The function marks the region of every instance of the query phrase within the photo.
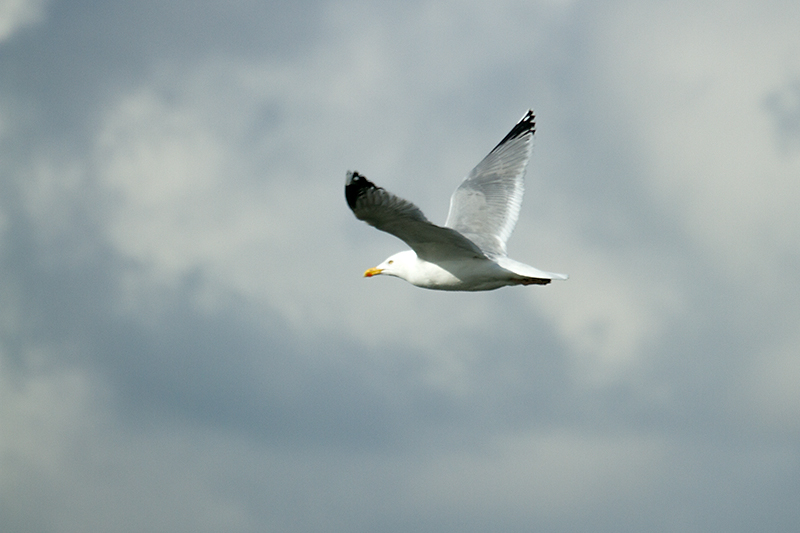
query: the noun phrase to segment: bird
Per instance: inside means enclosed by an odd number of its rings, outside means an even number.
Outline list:
[[[395,253],[375,267],[367,269],[363,277],[382,275],[396,276],[420,288],[450,291],[483,291],[517,285],[547,285],[553,280],[566,280],[569,275],[542,271],[507,257],[506,244],[518,219],[523,195],[525,170],[532,153],[532,143],[535,130],[535,114],[529,109],[512,129],[464,179],[451,196],[448,216],[443,226],[431,223],[416,205],[378,186],[357,171],[347,171],[344,197],[356,218],[405,242],[411,249]]]

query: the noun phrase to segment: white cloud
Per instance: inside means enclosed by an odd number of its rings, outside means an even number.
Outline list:
[[[82,426],[81,415],[90,402],[90,391],[85,376],[76,371],[55,375],[44,375],[18,382],[14,381],[13,376],[7,368],[0,368],[0,379],[2,383],[2,418],[5,429],[0,444],[7,468],[15,475],[22,475],[15,469],[21,466],[52,475],[63,460],[61,456],[65,442],[74,440],[81,431],[87,429]],[[37,358],[35,353],[28,357]],[[6,492],[11,487],[5,486]]]
[[[39,22],[44,18],[45,9],[50,0],[0,0],[0,43],[10,38],[17,32],[27,26],[33,25]]]
[[[677,6],[639,6],[605,15],[604,33],[615,37],[607,39],[597,34],[596,56],[606,74],[602,77],[605,94],[618,112],[638,130],[638,143],[648,161],[649,176],[644,176],[655,198],[667,203],[669,211],[682,216],[685,233],[696,240],[717,272],[735,282],[770,286],[785,267],[779,257],[794,246],[800,236],[800,216],[795,208],[800,200],[800,185],[795,177],[800,171],[800,156],[780,156],[769,118],[763,107],[764,98],[791,77],[800,77],[800,42],[795,31],[800,21],[800,11],[789,8],[776,17],[774,11],[747,3],[732,4],[721,10],[714,6],[681,3]]]
[[[706,320],[695,284],[713,285],[736,291],[750,305],[785,305],[786,284],[797,277],[793,267],[796,243],[800,237],[800,215],[795,207],[800,201],[800,156],[781,150],[764,104],[765,97],[800,75],[800,44],[795,29],[800,21],[800,11],[790,10],[778,17],[771,11],[742,3],[726,6],[722,15],[717,6],[684,3],[659,5],[622,3],[599,10],[601,23],[583,27],[590,45],[585,66],[592,90],[575,93],[597,112],[584,117],[590,131],[600,135],[607,159],[624,162],[637,175],[620,176],[636,194],[623,197],[609,195],[618,205],[601,200],[593,203],[547,191],[546,215],[540,223],[536,246],[546,260],[553,257],[572,277],[564,286],[530,299],[543,313],[550,316],[572,353],[575,375],[581,382],[602,385],[621,379],[633,383],[643,379],[642,369],[652,362],[650,348],[668,344],[672,325],[683,320]],[[664,242],[631,241],[638,220],[629,213],[662,214],[662,225],[674,235],[653,235]],[[545,162],[548,182],[559,183],[559,173],[576,170],[590,180],[609,177],[607,171],[580,166],[567,159],[552,163],[547,154],[537,154]],[[591,242],[599,234],[591,228],[600,228],[622,245]],[[563,159],[574,156],[571,150],[554,145]],[[590,190],[605,190],[606,185],[580,182]],[[675,235],[681,235],[681,249],[667,243]],[[772,38],[766,40],[760,32],[767,27]],[[631,201],[647,202],[633,207],[624,204]]]
[[[331,204],[320,181],[332,177],[320,171],[315,152],[319,125],[326,117],[316,117],[317,124],[300,121],[308,129],[285,123],[283,116],[297,111],[294,106],[278,108],[276,117],[265,117],[269,123],[259,123],[265,109],[276,97],[260,84],[259,76],[279,80],[286,74],[278,67],[212,65],[157,78],[119,99],[109,110],[97,138],[96,163],[99,184],[109,197],[107,236],[119,252],[143,265],[146,276],[140,282],[175,285],[192,272],[201,272],[224,290],[240,291],[256,299],[267,299],[291,315],[292,302],[299,297],[311,297],[297,280],[315,273],[311,269],[332,233]],[[290,97],[289,88],[278,96]],[[323,151],[329,150],[322,142],[318,144]],[[225,78],[225,88],[218,85]]]
[[[638,253],[621,253],[613,258],[585,243],[577,245],[562,241],[563,246],[559,252],[566,261],[574,260],[569,285],[554,291],[537,305],[543,314],[550,316],[564,341],[569,347],[575,376],[583,385],[604,386],[621,380],[630,383],[637,382],[642,376],[638,370],[652,362],[648,348],[657,344],[668,332],[668,326],[677,315],[686,312],[686,296],[678,284],[679,272],[669,272],[666,264],[654,270],[649,250]]]

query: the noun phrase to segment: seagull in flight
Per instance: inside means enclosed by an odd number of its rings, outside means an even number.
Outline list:
[[[535,114],[530,109],[502,140],[466,177],[452,195],[447,220],[443,226],[431,223],[417,206],[379,187],[358,172],[347,172],[344,198],[357,218],[404,241],[412,249],[396,253],[377,266],[366,271],[363,276],[389,275],[401,278],[416,286],[429,289],[456,291],[476,291],[491,290],[510,285],[545,285],[554,280],[566,280],[568,275],[546,272],[509,258],[506,252],[506,243],[517,221],[523,196],[525,168],[532,154],[532,141],[535,130]]]

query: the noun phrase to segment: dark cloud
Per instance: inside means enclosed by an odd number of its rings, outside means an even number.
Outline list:
[[[208,58],[236,58],[240,60],[278,56],[285,60],[308,49],[320,27],[321,11],[317,2],[239,2],[229,5],[213,1],[164,3],[156,1],[110,3],[91,0],[50,1],[43,21],[1,44],[0,67],[6,74],[0,82],[0,87],[7,94],[13,94],[34,113],[41,128],[36,129],[37,140],[51,136],[61,139],[83,134],[83,128],[93,128],[104,110],[103,103],[158,69],[200,62]]]

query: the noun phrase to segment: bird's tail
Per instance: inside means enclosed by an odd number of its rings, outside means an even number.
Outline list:
[[[524,264],[506,257],[500,257],[495,259],[499,266],[522,277],[523,278],[520,283],[525,285],[532,284],[546,284],[553,280],[564,280],[568,279],[568,274],[554,273],[539,270],[529,265]]]

